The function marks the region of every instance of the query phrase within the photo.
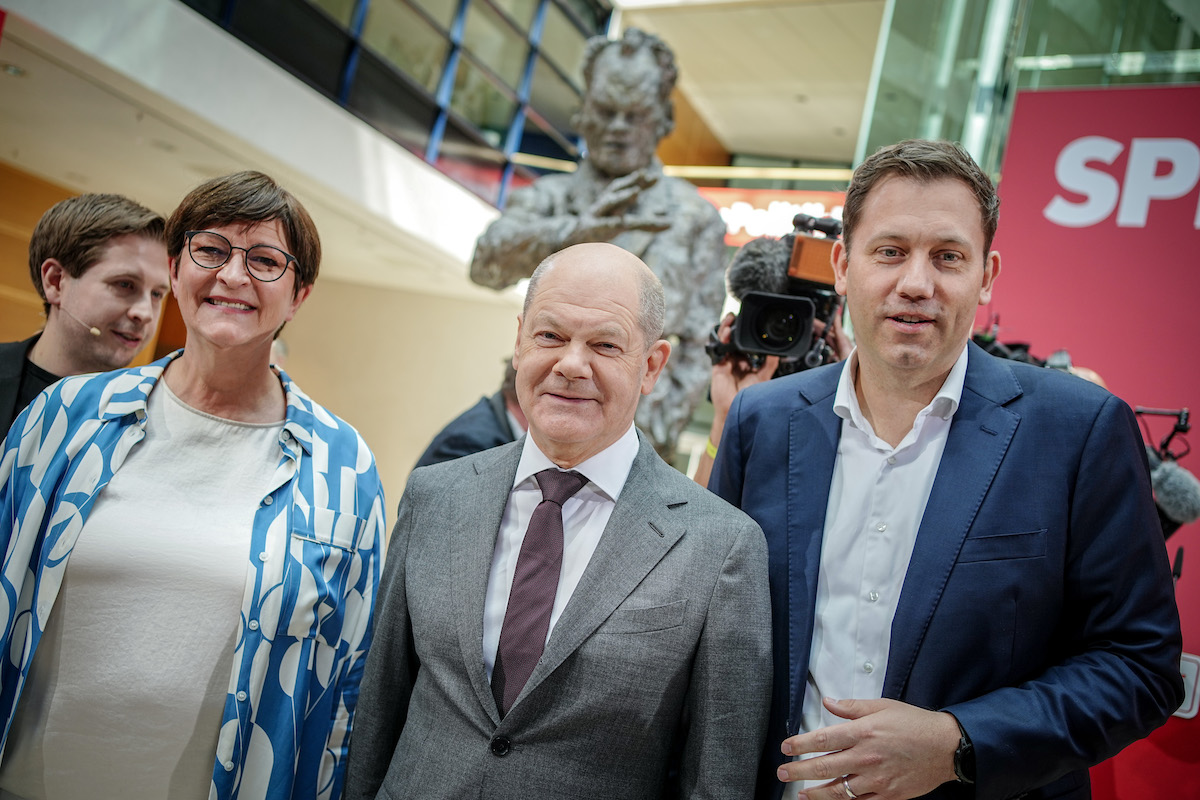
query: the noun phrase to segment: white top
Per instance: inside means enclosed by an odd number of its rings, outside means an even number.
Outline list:
[[[816,597],[814,629],[800,730],[810,731],[847,721],[828,712],[821,703],[823,696],[838,699],[880,699],[888,663],[892,623],[919,528],[962,391],[967,363],[966,345],[934,399],[917,414],[912,428],[895,448],[879,438],[863,415],[854,388],[858,358],[855,350],[841,375],[834,401],[834,411],[843,421],[827,506]],[[801,782],[789,785],[789,797],[795,797]],[[805,788],[822,785],[826,781],[807,781]]]
[[[148,398],[146,435],[99,496],[71,554],[62,585],[17,708],[0,773],[0,798],[207,799],[238,630],[253,516],[276,468],[282,423],[250,424],[224,420],[187,407],[162,380]]]
[[[557,621],[579,582],[598,544],[639,450],[638,437],[631,423],[629,430],[611,446],[573,468],[590,480],[582,489],[566,501],[563,507],[564,547],[560,579],[550,619],[547,642]],[[535,444],[532,436],[526,436],[521,457],[497,537],[485,601],[483,627],[483,652],[485,669],[490,680],[519,553],[531,515],[543,499],[534,475],[542,470],[557,467]]]

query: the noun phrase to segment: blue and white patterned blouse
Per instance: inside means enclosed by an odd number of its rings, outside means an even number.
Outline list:
[[[384,543],[384,497],[372,454],[356,430],[311,400],[280,370],[286,397],[286,417],[279,440],[280,454],[270,489],[254,515],[240,625],[215,759],[210,797],[225,800],[304,798],[338,799],[342,793],[348,739],[366,652],[372,638],[372,614]],[[47,389],[13,422],[0,461],[0,537],[4,554],[0,585],[0,618],[4,625],[0,648],[0,709],[5,721],[3,747],[33,657],[64,577],[67,560],[96,499],[145,432],[147,397],[176,353],[144,367],[66,378]],[[268,552],[286,551],[287,558],[262,558]]]

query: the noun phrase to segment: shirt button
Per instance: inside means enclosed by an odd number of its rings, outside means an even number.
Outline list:
[[[255,631],[259,629],[259,624],[257,620],[253,619],[249,621],[248,626],[250,630]]]
[[[248,696],[245,691],[238,691],[236,695],[236,699],[240,702],[245,702]]]
[[[268,555],[266,551],[262,552],[258,555],[259,560],[264,562],[268,560]]]
[[[265,497],[263,501],[262,501],[264,505],[271,505],[273,502],[273,498],[272,496],[268,496],[266,497]]]
[[[887,463],[890,465],[894,465],[896,462],[896,457],[894,456],[889,456],[887,459]]]
[[[234,767],[234,763],[231,761],[227,761],[222,764],[223,768],[227,771],[232,771]]]
[[[497,736],[490,741],[490,750],[492,754],[498,757],[504,757],[511,751],[511,742],[507,737],[501,736]]]
[[[868,661],[863,664],[863,671],[869,674],[873,672],[874,666],[872,662]]]
[[[882,532],[886,531],[887,527],[886,523],[881,522],[876,524],[876,529],[878,532]]]
[[[879,593],[873,590],[868,593],[867,597],[869,601],[873,603],[878,601],[879,597]]]

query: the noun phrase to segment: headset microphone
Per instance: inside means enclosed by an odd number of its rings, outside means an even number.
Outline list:
[[[73,315],[60,305],[58,307],[61,312],[88,330],[91,335],[95,337],[99,337],[102,335],[102,331],[97,327],[89,325]]]

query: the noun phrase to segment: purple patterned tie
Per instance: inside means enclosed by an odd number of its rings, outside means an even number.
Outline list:
[[[580,473],[548,469],[534,475],[544,497],[531,516],[518,558],[502,629],[492,676],[492,690],[502,717],[507,713],[528,680],[543,651],[560,576],[563,551],[562,505],[588,482]]]

